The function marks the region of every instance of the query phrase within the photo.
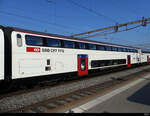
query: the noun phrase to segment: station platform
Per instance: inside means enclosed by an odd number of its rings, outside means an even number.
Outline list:
[[[136,80],[118,88],[111,91],[103,95],[98,96],[94,99],[86,103],[72,109],[73,112],[76,113],[150,113],[150,75],[148,75],[144,77]]]

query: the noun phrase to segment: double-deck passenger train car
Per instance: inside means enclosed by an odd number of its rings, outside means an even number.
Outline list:
[[[150,60],[150,53],[143,53],[140,48],[137,48],[128,46],[113,44],[94,41],[90,40],[86,40],[57,35],[20,29],[17,28],[0,26],[0,81],[5,82],[9,82],[13,80],[28,80],[32,79],[37,80],[50,79],[56,75],[71,75],[82,76],[87,75],[91,72],[95,70],[100,70],[112,67],[125,66],[130,67],[137,64],[145,63],[149,64]]]

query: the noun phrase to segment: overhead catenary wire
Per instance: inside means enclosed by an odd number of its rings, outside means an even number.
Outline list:
[[[86,39],[92,37],[100,36],[100,35],[104,36],[110,34],[112,34],[117,33],[115,32],[111,32],[107,33],[100,33],[92,35],[88,35],[87,37],[82,37],[82,39]],[[131,30],[136,28],[141,27],[141,25],[137,25],[137,26],[130,28],[118,31],[117,32],[122,32]]]
[[[84,6],[72,0],[68,0],[66,1],[81,8],[87,10],[87,11],[92,13],[98,16],[103,17],[108,20],[112,22],[118,23],[117,22],[117,21],[112,18],[109,17],[103,14],[92,9]]]
[[[136,12],[133,8],[132,6],[132,8],[130,7],[127,8],[131,11],[128,13],[131,13],[137,16],[138,18],[140,13],[140,17],[141,16],[143,16],[141,13],[137,12],[137,9]],[[111,2],[114,4],[111,4],[115,6],[116,9],[116,6],[119,10],[120,8],[123,9],[122,5],[118,5],[118,1],[117,4],[115,0],[111,0]],[[127,11],[125,8],[124,11]]]
[[[126,40],[122,39],[124,38],[112,37],[114,40],[114,38],[118,40],[119,39],[125,42],[134,43],[133,41],[128,40],[124,39]],[[130,46],[130,45],[129,44],[129,46]]]
[[[78,37],[82,35],[87,35],[95,33],[106,30],[110,30],[114,29],[116,31],[112,33],[121,32],[117,30],[121,27],[128,27],[126,26],[135,24],[139,23],[143,23],[139,26],[146,26],[146,24],[150,23],[150,18],[146,18],[146,20],[143,16],[142,20],[139,20],[126,23],[122,24],[118,24],[114,26],[111,26],[103,28],[97,29],[90,31],[77,34],[74,34],[70,36],[73,37],[77,37],[78,35]],[[129,31],[127,29],[124,31]],[[88,36],[91,37],[93,36]]]
[[[80,27],[79,29],[77,26],[73,26],[73,24],[70,26],[71,25],[67,26],[69,25],[64,25],[59,23],[47,21],[46,20],[42,20],[35,18],[34,19],[35,20],[39,20],[36,22],[45,23],[46,25],[46,22],[51,25],[53,25],[57,27],[64,28],[62,29],[67,29],[77,31],[81,31],[82,29],[82,31],[86,29]],[[4,13],[2,14],[7,13],[5,14],[14,16],[14,14],[17,18],[18,17],[24,18],[24,17],[28,19],[28,20],[33,19],[33,18],[34,17],[20,15],[13,12],[13,13],[8,12],[6,11],[0,10],[0,12],[3,12],[0,14]],[[67,18],[61,16],[55,13],[56,11],[56,6],[55,8],[54,11],[55,9],[54,14],[50,14],[50,15],[54,15],[55,17],[55,18],[59,19],[66,20]],[[9,7],[14,7],[10,9],[16,10],[19,11],[17,10],[21,11],[24,9],[20,9],[19,7],[19,9],[12,6]],[[55,2],[56,1],[52,1],[51,3],[56,5]]]
[[[46,24],[48,24],[52,25],[56,27],[63,28],[63,32],[65,28],[66,29],[68,29],[70,30],[65,32],[70,33],[72,33],[68,31],[72,30],[76,30],[74,28],[70,28],[69,26],[64,25],[55,23],[51,23],[51,22],[45,20],[41,20],[36,18],[31,17],[18,14],[8,12],[1,10],[0,9],[0,13],[5,15],[14,16],[20,18],[26,19],[31,21],[34,22],[32,21],[36,22],[34,21]]]

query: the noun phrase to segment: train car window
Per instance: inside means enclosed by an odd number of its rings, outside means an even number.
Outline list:
[[[81,69],[82,71],[86,70],[86,59],[85,58],[81,58]]]
[[[125,48],[125,52],[128,52],[128,50],[129,49]]]
[[[79,49],[79,43],[77,42],[75,42],[75,48],[78,49]]]
[[[113,65],[117,65],[118,64],[118,60],[113,60]]]
[[[136,50],[136,53],[138,53],[138,50]]]
[[[120,48],[117,49],[119,50],[117,51],[122,52],[122,49]]]
[[[129,48],[129,52],[132,52],[131,48],[130,50]]]
[[[111,51],[112,50],[111,46],[106,46],[106,51]]]
[[[105,46],[101,45],[97,45],[97,50],[101,50],[105,51]]]
[[[132,49],[129,49],[129,52],[132,52]]]
[[[27,35],[25,36],[26,40],[26,44],[28,45],[39,46],[43,46],[44,45],[43,38],[41,37],[35,36]]]
[[[22,38],[20,34],[17,34],[17,45],[18,47],[22,47]]]
[[[131,50],[127,49],[127,53],[128,52]]]
[[[21,35],[19,34],[17,34],[17,38],[21,38]]]
[[[61,41],[56,39],[47,38],[46,43],[48,44],[45,46],[52,47],[60,47],[61,45]]]
[[[127,51],[126,48],[123,48],[123,52],[126,52]]]
[[[115,47],[112,47],[112,51],[115,51]]]
[[[96,50],[96,45],[92,44],[88,44],[88,48],[91,50]]]
[[[124,52],[124,50],[125,49],[121,48],[121,52]]]
[[[121,50],[121,52],[125,52],[126,51],[125,48],[120,48]]]
[[[132,49],[132,52],[135,53],[135,49]]]
[[[108,66],[113,65],[113,60],[107,60],[108,64]]]
[[[119,59],[118,62],[118,64],[126,64],[126,59]]]
[[[137,50],[135,48],[134,52],[137,53]]]
[[[112,51],[118,51],[118,48],[116,47],[112,47]]]
[[[135,53],[137,53],[137,50],[135,48]]]
[[[130,48],[129,51],[130,52],[132,52]]]
[[[86,47],[85,43],[79,43],[79,49],[86,49]]]
[[[137,50],[133,49],[133,52],[136,53],[136,51]]]
[[[123,52],[126,52],[126,48],[123,48]]]
[[[94,68],[99,67],[108,66],[115,65],[126,64],[126,59],[117,59],[113,60],[95,60],[91,61],[91,67]]]
[[[118,51],[118,47],[115,47],[115,51]]]
[[[88,49],[88,43],[85,43],[85,49]]]
[[[71,41],[64,41],[64,47],[67,48],[75,48],[75,43]]]
[[[91,61],[91,66],[92,68],[96,67],[100,67],[99,61]]]

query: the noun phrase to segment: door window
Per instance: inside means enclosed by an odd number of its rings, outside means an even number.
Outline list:
[[[85,58],[81,58],[81,69],[82,71],[86,70],[86,59]]]

